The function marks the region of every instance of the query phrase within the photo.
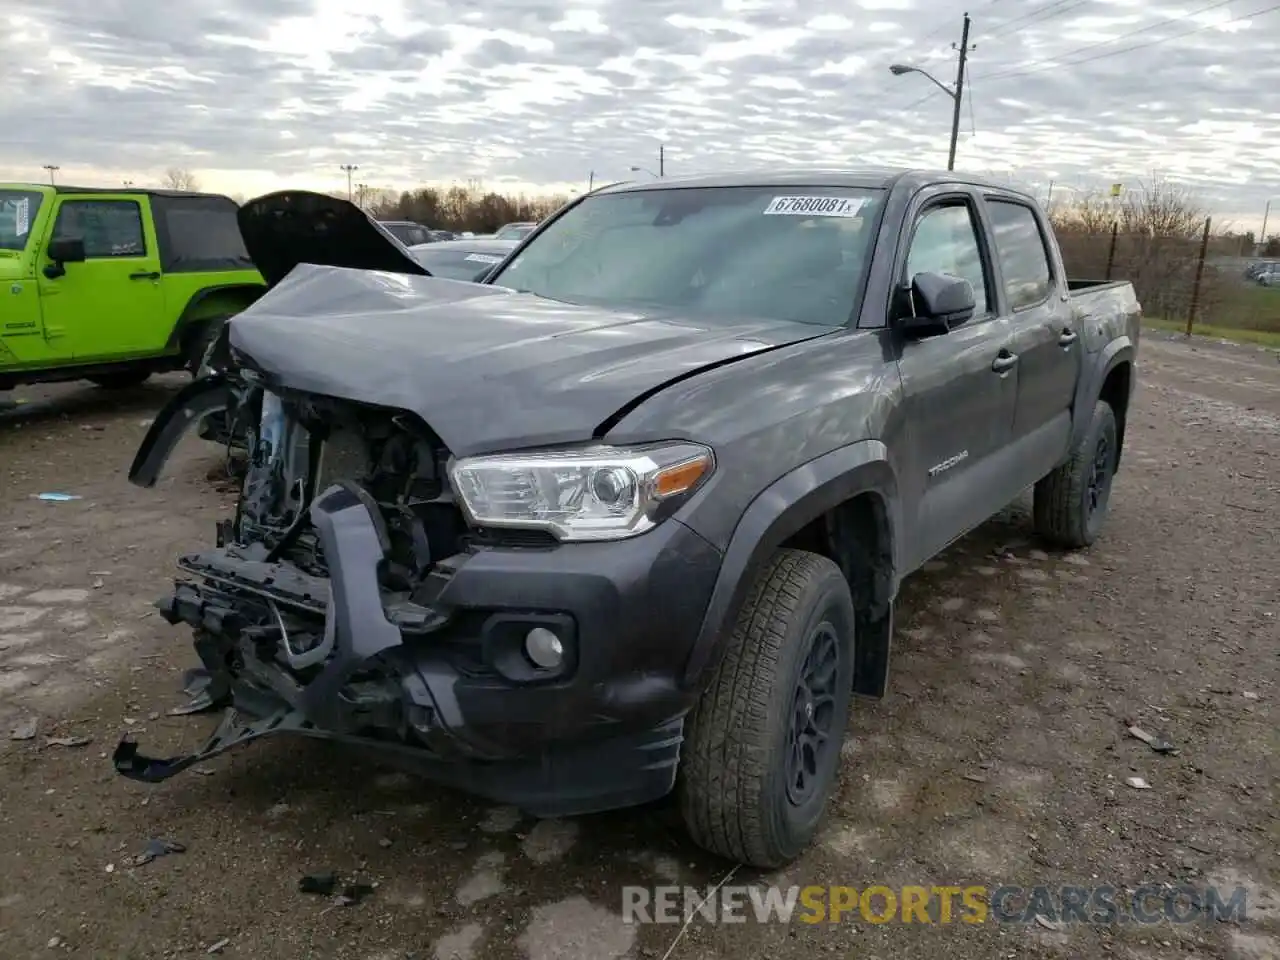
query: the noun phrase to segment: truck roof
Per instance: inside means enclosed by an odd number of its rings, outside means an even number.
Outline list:
[[[886,189],[899,185],[921,187],[940,182],[962,183],[993,188],[1024,195],[1025,191],[971,173],[882,166],[852,166],[839,168],[789,168],[782,170],[728,172],[724,173],[661,178],[647,181],[627,181],[600,188],[594,193],[612,193],[679,188],[716,187],[794,187],[813,186]]]
[[[187,191],[133,186],[125,187],[90,187],[59,184],[55,185],[33,182],[0,182],[0,188],[34,189],[41,191],[51,190],[58,194],[107,193],[121,195],[147,195],[174,198],[211,198],[225,200],[232,200],[227,195],[202,191]]]

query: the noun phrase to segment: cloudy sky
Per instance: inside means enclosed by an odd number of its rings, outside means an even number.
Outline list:
[[[943,167],[952,102],[921,74],[891,75],[890,63],[909,62],[952,82],[962,13],[973,14],[970,96],[963,108],[957,167],[1014,177],[1056,195],[1116,181],[1132,184],[1156,170],[1193,183],[1216,214],[1256,228],[1266,200],[1280,191],[1280,0],[484,0],[43,0],[0,0],[0,64],[4,64],[0,179],[42,179],[44,164],[58,164],[62,181],[155,183],[168,166],[193,169],[207,188],[250,195],[287,185],[332,189],[346,185],[339,164],[358,163],[357,180],[379,188],[478,178],[493,186],[583,190],[593,171],[597,181],[629,178],[632,165],[656,171],[661,142],[669,175],[729,168],[873,161]]]

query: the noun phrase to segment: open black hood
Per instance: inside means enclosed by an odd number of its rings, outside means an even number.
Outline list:
[[[312,191],[290,190],[268,194],[249,201],[238,212],[239,227],[248,253],[269,287],[274,287],[299,264],[307,264],[430,276],[401,242],[352,202]]]

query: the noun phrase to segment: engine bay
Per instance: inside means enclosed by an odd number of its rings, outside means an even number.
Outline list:
[[[323,577],[328,573],[318,540],[308,520],[308,506],[321,491],[335,484],[353,485],[376,514],[389,548],[379,579],[390,592],[413,592],[423,581],[433,564],[467,549],[468,528],[450,490],[447,477],[448,451],[426,426],[407,413],[307,395],[283,396],[258,388],[245,395],[238,415],[248,421],[248,460],[237,515],[222,546],[265,547],[271,560],[288,560],[306,574]]]

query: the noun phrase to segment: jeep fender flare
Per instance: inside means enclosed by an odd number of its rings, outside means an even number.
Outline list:
[[[724,552],[721,567],[697,637],[683,673],[683,683],[689,687],[697,683],[720,650],[726,631],[750,584],[750,577],[787,539],[834,508],[860,494],[875,493],[884,503],[893,568],[879,601],[889,608],[898,588],[898,571],[902,569],[900,532],[902,528],[896,478],[883,441],[865,440],[837,449],[788,472],[760,493],[752,502],[737,525]]]
[[[1087,363],[1077,392],[1069,450],[1074,449],[1083,437],[1091,421],[1093,408],[1100,397],[1107,378],[1116,367],[1123,363],[1134,364],[1136,351],[1129,336],[1122,335],[1109,343]],[[1136,384],[1136,376],[1131,383]]]
[[[240,301],[239,311],[245,309],[266,292],[266,287],[260,284],[246,283],[214,285],[200,289],[193,294],[184,307],[168,337],[167,350],[174,350],[183,347],[194,330],[208,321],[230,315],[219,312],[209,313],[204,308],[210,300]]]

